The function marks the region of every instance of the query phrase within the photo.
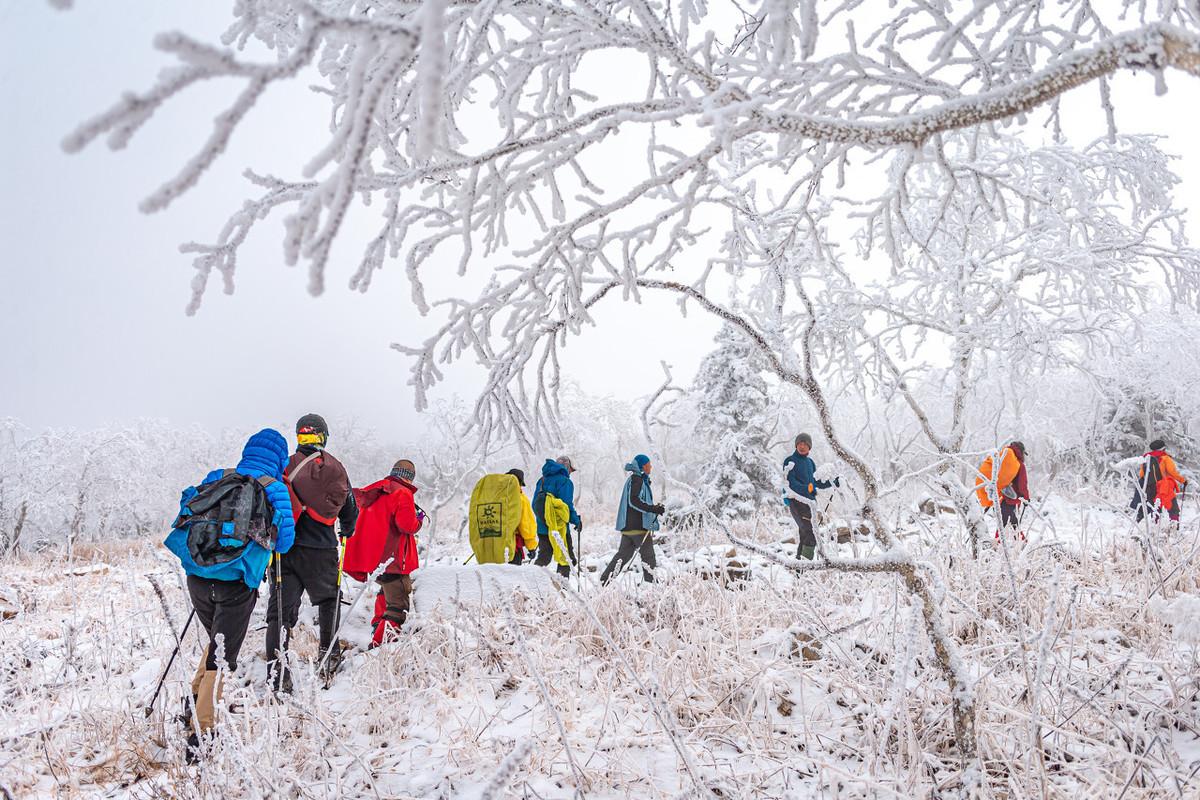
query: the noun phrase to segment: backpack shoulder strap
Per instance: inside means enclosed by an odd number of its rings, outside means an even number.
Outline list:
[[[310,454],[299,463],[295,467],[287,473],[286,478],[290,481],[294,479],[304,467],[321,455],[323,451],[319,449]]]
[[[257,478],[256,481],[264,488],[268,486],[277,480],[269,476],[264,475]],[[224,469],[222,472],[222,478],[223,478],[238,474],[236,469]]]

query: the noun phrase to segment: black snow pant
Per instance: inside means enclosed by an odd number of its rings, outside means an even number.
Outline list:
[[[297,624],[302,596],[307,591],[311,603],[318,608],[318,617],[320,641],[320,660],[331,646],[338,615],[338,549],[293,546],[281,559],[282,581],[277,592],[273,565],[268,576],[272,586],[268,604],[266,642],[268,661],[268,675],[274,675],[276,689],[285,682],[284,671],[276,669],[278,652],[286,653],[290,643],[291,630]],[[282,644],[280,640],[280,598],[282,594],[282,627],[286,629]]]
[[[787,504],[792,516],[798,527],[798,544],[796,558],[812,558],[816,545],[816,540],[812,522],[812,507],[794,498]],[[808,548],[808,555],[804,553],[804,548]]]
[[[1136,521],[1140,522],[1148,516],[1153,522],[1159,522],[1163,509],[1152,499],[1150,503],[1141,502],[1141,495],[1137,492],[1132,507],[1137,510]],[[1180,522],[1180,507],[1178,494],[1173,500],[1170,508],[1166,509],[1169,519],[1174,522]]]
[[[607,584],[613,577],[619,576],[627,564],[631,562],[635,553],[639,554],[643,563],[642,574],[644,582],[655,582],[654,571],[656,567],[656,558],[652,533],[648,531],[627,531],[622,533],[621,542],[617,551],[601,575],[601,585]]]
[[[534,562],[536,566],[547,566],[553,561],[553,545],[550,535],[538,533],[538,541],[537,556]],[[574,537],[569,529],[563,538],[567,551],[568,565],[556,565],[556,571],[560,576],[569,577],[570,573],[570,565],[577,563],[574,546]]]
[[[1019,525],[1018,506],[1016,505],[1002,502],[1000,505],[1001,527],[1008,528],[1017,529]]]
[[[257,590],[249,587],[242,581],[225,581],[188,576],[187,585],[193,607],[208,636],[208,641],[203,659],[197,669],[191,685],[199,730],[205,732],[212,730],[215,720],[215,706],[221,696],[223,680],[220,679],[217,660],[219,651],[223,653],[225,665],[231,671],[236,669],[239,652],[244,642],[252,612],[258,597]]]
[[[205,668],[212,671],[217,670],[217,636],[221,636],[225,662],[229,670],[236,669],[238,654],[246,636],[251,615],[258,597],[257,591],[247,586],[244,582],[216,580],[189,575],[187,581],[190,598],[196,614],[208,635],[208,645]]]
[[[551,539],[549,535],[538,533],[538,542],[537,555],[534,563],[538,566],[548,566],[551,562],[553,556]]]

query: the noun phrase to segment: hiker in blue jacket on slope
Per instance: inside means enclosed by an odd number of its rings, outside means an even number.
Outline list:
[[[223,648],[225,668],[234,671],[257,598],[257,590],[266,573],[273,552],[234,527],[237,523],[229,520],[229,500],[242,491],[262,492],[250,509],[248,527],[261,538],[264,533],[273,534],[273,551],[285,554],[291,547],[294,539],[293,502],[282,476],[289,454],[287,442],[280,433],[266,428],[248,439],[236,469],[213,469],[198,486],[188,487],[181,496],[180,513],[164,545],[179,558],[186,574],[188,590],[195,612],[208,635],[208,644],[191,685],[198,727],[188,738],[188,759],[194,761],[199,755],[199,734],[211,733],[215,720],[215,706],[221,695],[217,657],[218,649]],[[201,503],[219,489],[218,483],[230,488],[225,503]],[[235,489],[238,475],[254,480]],[[207,514],[199,509],[208,504]]]
[[[785,494],[784,501],[798,527],[798,546],[796,558],[813,559],[815,554],[816,540],[812,521],[814,504],[817,489],[828,489],[840,483],[836,479],[832,482],[819,480],[815,478],[816,464],[809,455],[812,445],[812,437],[806,433],[800,433],[795,440],[795,452],[789,455],[783,462],[788,488],[791,494]]]

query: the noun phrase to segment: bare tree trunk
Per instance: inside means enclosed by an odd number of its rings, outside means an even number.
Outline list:
[[[956,482],[952,476],[948,476],[943,473],[940,477],[944,492],[951,502],[955,511],[967,533],[973,560],[978,558],[980,542],[985,533],[982,519],[976,512],[974,495],[967,486]]]
[[[916,563],[892,532],[878,506],[880,492],[878,478],[866,462],[846,445],[837,433],[830,408],[814,372],[812,339],[816,323],[815,309],[803,286],[797,283],[798,294],[807,312],[808,322],[797,343],[800,347],[801,370],[791,366],[746,319],[712,302],[705,294],[690,286],[670,281],[642,279],[638,283],[649,288],[663,289],[691,297],[705,310],[722,318],[743,332],[762,352],[773,372],[781,379],[801,389],[815,409],[825,438],[838,457],[857,474],[864,487],[863,516],[871,526],[874,537],[892,558],[891,562],[870,571],[892,571],[901,575],[908,591],[920,601],[922,617],[933,647],[937,662],[950,693],[955,739],[964,768],[978,762],[977,742],[975,728],[975,690],[961,663],[956,645],[944,622],[940,603],[932,588],[933,581],[925,566]]]
[[[27,520],[28,506],[28,500],[24,500],[21,504],[13,530],[8,542],[5,554],[7,556],[16,552],[19,548],[22,532]]]
[[[67,563],[73,562],[75,544],[82,531],[85,518],[84,510],[87,497],[86,485],[88,469],[86,465],[80,478],[73,517],[68,530],[67,547]]]
[[[842,443],[834,428],[831,414],[818,384],[811,378],[800,384],[817,411],[824,435],[836,454],[856,472],[864,485],[863,517],[871,524],[873,534],[885,551],[896,555],[896,572],[902,576],[907,590],[920,601],[922,617],[934,649],[937,662],[949,689],[954,723],[955,739],[965,766],[977,761],[974,690],[968,676],[963,672],[956,645],[945,625],[939,599],[935,597],[926,568],[914,562],[887,525],[878,505],[879,489],[876,477],[868,466]]]

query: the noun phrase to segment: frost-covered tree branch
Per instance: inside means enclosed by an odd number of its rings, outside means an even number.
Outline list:
[[[300,171],[307,180],[259,179],[267,192],[235,215],[213,244],[190,244],[198,274],[189,310],[196,310],[212,269],[220,270],[229,291],[246,228],[286,205],[284,252],[289,263],[309,262],[309,291],[323,292],[332,249],[355,197],[382,198],[382,224],[348,281],[361,290],[388,259],[403,259],[417,307],[429,311],[421,270],[432,257],[457,259],[460,272],[488,257],[530,263],[548,298],[583,318],[585,309],[570,301],[587,275],[664,269],[697,242],[703,205],[723,202],[713,161],[746,137],[771,134],[777,165],[807,160],[812,178],[833,167],[843,181],[852,148],[920,147],[941,133],[1010,119],[1046,106],[1055,118],[1062,93],[1123,69],[1200,73],[1194,13],[1183,4],[1163,3],[1160,19],[1140,5],[1140,27],[1115,33],[1125,14],[1106,18],[1081,0],[1064,4],[1059,23],[1008,3],[985,15],[973,7],[959,16],[922,2],[900,3],[881,19],[860,3],[802,3],[794,8],[763,3],[743,17],[732,6],[685,3],[674,6],[640,0],[566,6],[542,0],[448,3],[254,0],[239,4],[222,44],[276,51],[275,63],[246,61],[235,52],[172,33],[158,37],[156,45],[179,60],[149,91],[131,94],[66,137],[63,147],[74,152],[105,133],[110,147],[122,148],[157,110],[199,82],[228,77],[243,83],[236,100],[214,120],[212,134],[180,172],[142,203],[145,211],[159,210],[193,187],[224,150],[249,108],[275,83],[317,71],[333,112],[328,141]],[[644,136],[648,178],[620,187],[600,175],[618,130]],[[643,63],[644,93],[634,98],[625,85],[579,86],[584,67],[630,63]],[[482,99],[492,108],[483,126],[476,111]]]
[[[1025,79],[972,96],[948,100],[940,106],[881,122],[832,119],[783,110],[754,112],[753,132],[791,135],[820,142],[849,144],[879,149],[903,145],[920,146],[933,136],[1010,118],[1030,112],[1085,84],[1124,69],[1149,69],[1159,74],[1160,87],[1165,90],[1160,73],[1169,67],[1200,78],[1200,39],[1193,33],[1171,25],[1154,24],[1114,36],[1094,47],[1070,54]]]

